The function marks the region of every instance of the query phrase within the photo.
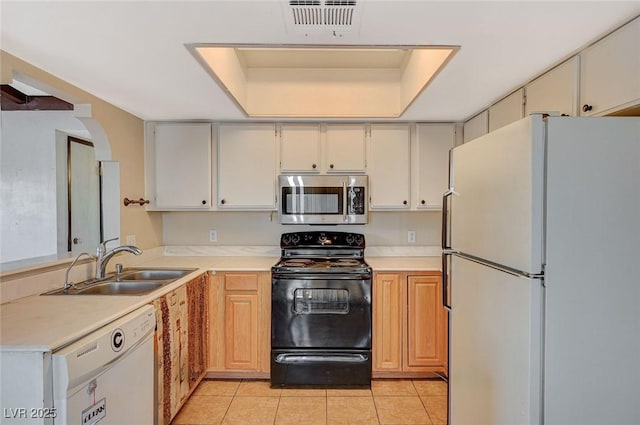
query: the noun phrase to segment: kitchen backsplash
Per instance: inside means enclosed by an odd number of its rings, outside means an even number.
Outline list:
[[[363,233],[368,247],[383,246],[440,246],[441,226],[441,215],[439,211],[410,212],[374,212],[369,214],[369,223],[364,225],[311,226],[307,225],[282,225],[278,223],[277,212],[226,212],[171,212],[163,213],[163,245],[205,245],[278,246],[281,233],[288,232],[318,230],[327,230]],[[415,243],[408,243],[408,231],[415,231]],[[210,230],[216,230],[217,242],[210,242]]]

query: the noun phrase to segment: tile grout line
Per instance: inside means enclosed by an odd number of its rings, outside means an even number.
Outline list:
[[[428,409],[423,400],[423,396],[420,393],[415,385],[415,384],[414,380],[410,380],[417,394],[421,404],[423,407],[431,424],[432,425],[434,425],[434,420],[432,419]]]
[[[225,414],[224,414],[220,423],[220,425],[221,425],[224,423],[225,419],[226,418],[233,403],[237,393],[241,384],[244,380],[241,380],[231,397],[231,400],[225,411]]]

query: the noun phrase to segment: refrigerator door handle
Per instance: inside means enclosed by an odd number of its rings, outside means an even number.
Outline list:
[[[442,207],[442,249],[445,250],[451,249],[448,239],[449,233],[449,222],[448,217],[449,213],[448,208],[448,199],[454,192],[451,188],[443,194]]]
[[[447,251],[443,251],[442,256],[442,301],[443,307],[450,312],[452,308],[450,303],[449,294],[450,277],[449,270],[448,261],[448,257],[453,254],[453,252]]]
[[[460,252],[452,252],[457,256],[464,259],[475,262],[482,265],[507,273],[514,276],[519,277],[531,279],[544,279],[544,273],[531,273],[519,270],[506,266],[487,260],[467,254]]]

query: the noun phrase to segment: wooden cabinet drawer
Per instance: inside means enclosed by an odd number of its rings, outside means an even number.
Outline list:
[[[246,273],[241,274],[225,274],[225,281],[224,285],[225,291],[258,291],[258,275],[254,273]]]

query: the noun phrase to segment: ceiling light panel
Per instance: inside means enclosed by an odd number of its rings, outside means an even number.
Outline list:
[[[394,118],[401,115],[458,50],[457,46],[393,46],[369,48],[365,46],[340,47],[296,46],[233,46],[199,44],[188,46],[194,55],[212,77],[220,84],[247,116],[255,117],[330,118],[379,117]]]

